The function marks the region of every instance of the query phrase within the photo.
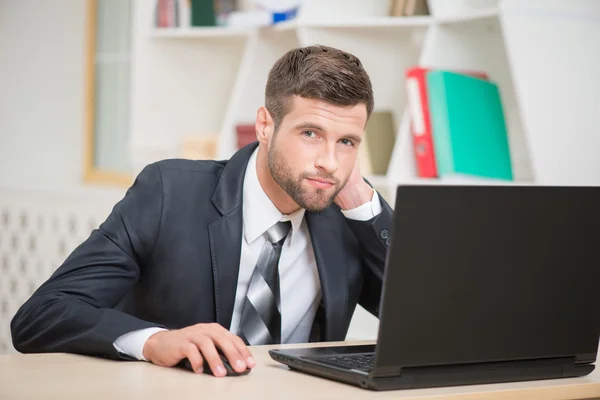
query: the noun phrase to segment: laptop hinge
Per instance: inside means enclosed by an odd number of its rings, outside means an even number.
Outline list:
[[[401,375],[402,371],[402,367],[398,366],[393,366],[389,367],[378,367],[371,371],[370,373],[370,377],[373,378],[389,378],[398,377]]]
[[[471,364],[461,364],[432,366],[410,367],[405,366],[401,367],[397,366],[389,367],[379,367],[371,371],[370,378],[384,378],[397,377],[403,375],[417,373],[442,373],[449,372],[456,373],[461,371],[466,372],[474,369],[478,370],[516,367],[553,364],[554,365],[575,365],[575,357],[562,357],[564,358],[531,359],[508,361],[475,363]]]

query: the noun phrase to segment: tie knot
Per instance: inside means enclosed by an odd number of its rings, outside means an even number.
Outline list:
[[[291,221],[280,221],[271,227],[267,232],[267,237],[270,243],[274,244],[279,242],[283,240],[287,235],[291,227]]]

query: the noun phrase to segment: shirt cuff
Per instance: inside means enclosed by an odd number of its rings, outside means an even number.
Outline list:
[[[113,345],[119,352],[123,353],[142,361],[148,361],[143,355],[143,349],[145,344],[149,337],[158,332],[167,329],[161,328],[147,328],[139,330],[133,331],[123,335],[116,339]]]
[[[365,203],[360,206],[353,209],[347,210],[341,210],[344,216],[350,219],[362,221],[367,221],[380,214],[382,210],[381,202],[378,195],[377,191],[373,190],[373,196],[370,202]]]

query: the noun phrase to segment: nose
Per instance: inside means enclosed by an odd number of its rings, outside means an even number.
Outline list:
[[[325,145],[318,155],[315,164],[316,167],[321,170],[328,174],[332,174],[338,169],[338,165],[335,150],[335,146]]]

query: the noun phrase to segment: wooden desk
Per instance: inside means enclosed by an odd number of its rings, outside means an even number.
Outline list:
[[[161,367],[145,362],[124,362],[66,354],[10,355],[0,356],[0,399],[6,400],[19,399],[107,399],[111,400],[124,399],[164,400],[171,399],[251,399],[354,399],[377,398],[421,399],[425,398],[446,399],[551,399],[588,398],[600,396],[600,370],[582,378],[486,385],[380,392],[375,392],[291,371],[286,367],[271,360],[267,352],[269,345],[251,348],[258,364],[249,375],[238,377],[215,378],[206,374],[196,375],[185,370]]]

